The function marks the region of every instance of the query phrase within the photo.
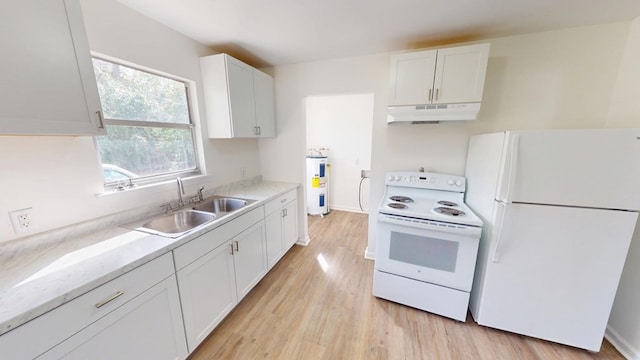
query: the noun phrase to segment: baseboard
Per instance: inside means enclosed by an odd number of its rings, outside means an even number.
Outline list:
[[[608,325],[605,332],[605,337],[625,358],[629,360],[640,360],[640,352],[636,349],[630,344],[618,333],[610,326]]]
[[[369,247],[366,247],[364,255],[364,259],[375,260],[375,253],[373,253],[369,252]]]
[[[368,209],[364,209],[364,211],[359,208],[346,207],[340,206],[334,206],[330,204],[329,207],[330,210],[346,211],[347,212],[361,213],[368,214],[369,212],[369,210]]]
[[[310,243],[311,240],[309,236],[306,236],[302,242],[300,237],[296,243],[297,245],[306,246]]]

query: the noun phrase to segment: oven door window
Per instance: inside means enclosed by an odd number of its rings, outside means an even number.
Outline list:
[[[399,232],[391,231],[390,240],[389,259],[397,261],[412,264],[417,266],[450,272],[455,272],[458,257],[459,243],[457,242],[410,234]]]

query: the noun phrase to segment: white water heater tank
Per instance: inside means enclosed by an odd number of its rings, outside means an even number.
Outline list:
[[[307,168],[306,186],[307,194],[307,213],[310,215],[325,215],[329,213],[329,195],[328,191],[329,187],[328,175],[329,165],[327,156],[306,156]]]

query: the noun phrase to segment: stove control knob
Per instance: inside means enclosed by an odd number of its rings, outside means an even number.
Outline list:
[[[388,179],[388,181],[394,181],[395,179],[395,177],[393,176],[389,176]]]
[[[462,184],[463,184],[461,180],[457,180],[455,183],[456,186],[462,186]]]
[[[454,185],[454,183],[455,183],[453,179],[449,179],[447,182],[448,185]]]
[[[402,177],[400,176],[395,176],[395,180],[397,181],[401,181],[402,179]]]

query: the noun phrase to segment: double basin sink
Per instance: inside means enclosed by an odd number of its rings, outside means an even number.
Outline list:
[[[174,213],[158,216],[147,221],[138,226],[134,225],[133,228],[140,231],[172,238],[181,236],[187,232],[197,228],[214,220],[234,212],[255,201],[251,200],[229,197],[215,196],[206,199],[202,202],[194,205],[190,208],[180,210]]]

